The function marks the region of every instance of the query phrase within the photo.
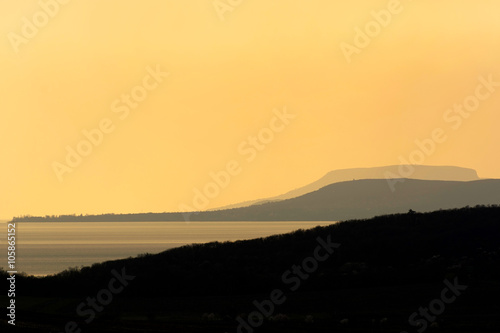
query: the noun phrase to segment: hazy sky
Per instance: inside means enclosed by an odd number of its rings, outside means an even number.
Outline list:
[[[120,0],[46,0],[36,1],[0,1],[0,136],[0,217],[76,213],[175,211],[183,204],[192,206],[196,188],[202,191],[212,180],[210,173],[229,168],[232,172],[228,186],[223,178],[218,189],[208,186],[212,197],[203,204],[208,208],[279,194],[311,182],[333,169],[400,164],[400,158],[423,157],[422,164],[463,166],[477,169],[480,177],[500,177],[498,150],[500,139],[500,7],[499,1],[441,0],[398,1],[264,0],[154,0],[142,1]],[[436,129],[447,139],[419,149],[414,140],[429,140]],[[67,158],[68,149],[88,155]],[[92,134],[95,145],[86,139],[85,130]],[[466,104],[461,111],[452,107]]]

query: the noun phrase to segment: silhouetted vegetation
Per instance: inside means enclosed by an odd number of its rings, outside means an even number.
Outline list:
[[[282,332],[321,332],[334,326],[336,331],[386,331],[371,321],[374,316],[388,316],[392,322],[387,331],[398,332],[404,329],[408,315],[440,294],[443,280],[459,277],[460,282],[469,286],[455,311],[449,309],[443,317],[454,331],[471,332],[487,331],[499,324],[497,299],[500,294],[500,206],[477,206],[459,209],[420,213],[410,209],[407,213],[382,216],[367,220],[356,220],[280,235],[245,241],[188,245],[155,255],[145,254],[138,257],[96,264],[89,267],[69,269],[56,275],[41,278],[31,277],[18,277],[19,297],[44,300],[50,304],[70,298],[74,300],[68,311],[74,313],[74,307],[86,297],[107,286],[113,269],[120,271],[124,266],[127,273],[136,277],[96,324],[136,315],[148,320],[148,327],[157,327],[156,322],[170,323],[171,327],[191,327],[187,323],[198,323],[190,331],[215,331],[235,329],[235,317],[240,313],[253,311],[253,299],[263,299],[275,288],[286,289],[281,278],[284,272],[313,254],[319,236],[325,240],[330,234],[333,242],[340,243],[341,247],[304,282],[298,292],[286,294],[288,301],[278,310],[290,322],[268,322],[262,331]],[[358,326],[345,327],[337,323],[345,317]],[[471,325],[471,314],[482,316],[478,324]],[[314,324],[306,322],[306,315],[314,314]]]
[[[450,274],[459,274],[463,277],[486,279],[500,279],[500,250],[500,206],[483,207],[482,206],[422,214],[412,211],[408,213],[382,216],[367,220],[356,220],[308,230],[300,230],[292,233],[245,241],[188,245],[155,255],[142,255],[138,257],[98,264],[89,267],[69,269],[54,276],[28,279],[22,290],[30,294],[85,294],[105,283],[111,269],[127,267],[127,271],[138,276],[138,281],[126,291],[131,294],[162,296],[185,295],[217,295],[231,293],[251,293],[260,291],[280,283],[281,275],[291,265],[311,254],[316,245],[316,238],[330,235],[334,241],[342,245],[335,257],[324,264],[308,288],[317,289],[400,284],[432,281]]]

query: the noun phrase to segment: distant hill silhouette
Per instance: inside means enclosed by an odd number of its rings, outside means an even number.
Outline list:
[[[408,212],[410,209],[421,212],[427,212],[442,209],[447,209],[478,205],[500,204],[500,180],[494,179],[465,182],[457,181],[439,181],[404,179],[399,179],[396,191],[392,191],[389,186],[387,180],[379,179],[368,179],[335,183],[322,188],[316,191],[291,199],[240,208],[184,214],[180,213],[152,213],[136,214],[73,216],[19,218],[15,221],[183,221],[187,220],[194,221],[335,221],[349,219],[369,218],[378,215]]]
[[[252,200],[222,207],[216,210],[244,207],[269,202],[284,200],[297,197],[317,190],[321,188],[334,183],[353,180],[369,179],[406,178],[410,179],[431,180],[466,181],[480,180],[476,171],[472,169],[453,166],[436,166],[414,165],[393,165],[388,166],[365,168],[356,168],[342,169],[331,171],[318,180],[312,183],[281,195],[265,199]]]

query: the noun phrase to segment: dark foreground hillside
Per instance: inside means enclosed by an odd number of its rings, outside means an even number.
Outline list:
[[[63,332],[68,321],[75,321],[74,331],[105,332],[238,332],[256,332],[419,332],[486,332],[498,332],[500,319],[500,207],[476,207],[422,214],[413,212],[353,221],[255,240],[187,246],[160,253],[104,263],[43,278],[17,277],[18,324],[15,331],[38,332]]]

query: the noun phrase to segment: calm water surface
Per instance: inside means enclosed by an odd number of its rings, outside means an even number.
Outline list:
[[[70,267],[88,266],[94,263],[134,256],[144,253],[158,253],[168,249],[194,243],[204,243],[214,241],[231,241],[256,238],[289,232],[300,229],[308,229],[319,225],[324,226],[335,222],[297,222],[292,222],[131,222],[26,222],[16,223],[17,259],[17,271],[35,275],[43,275],[54,274]],[[2,252],[6,254],[7,223],[2,227],[1,236]],[[0,267],[7,268],[6,256],[0,263]]]

